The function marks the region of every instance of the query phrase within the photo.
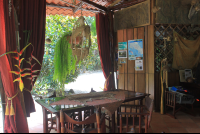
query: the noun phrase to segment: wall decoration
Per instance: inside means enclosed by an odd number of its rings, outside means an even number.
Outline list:
[[[118,42],[118,50],[127,50],[127,42]]]
[[[128,40],[128,56],[129,60],[142,60],[143,58],[143,39],[137,39],[135,40]]]
[[[121,10],[114,13],[114,30],[116,31],[120,29],[125,29],[132,28],[136,26],[139,26],[150,25],[150,0],[147,0],[147,1],[137,4],[127,8]]]
[[[196,12],[195,14],[188,18],[188,16],[191,6],[192,0],[156,0],[156,6],[157,6],[162,8],[158,11],[160,12],[156,12],[156,18],[155,23],[158,23],[163,24],[161,23],[168,24],[166,23],[173,24],[200,24],[200,12]]]
[[[125,64],[126,62],[126,60],[125,59],[121,59],[120,62],[120,64]]]
[[[143,60],[135,60],[135,70],[138,71],[142,71],[143,69]]]
[[[122,51],[118,51],[118,58],[127,58],[127,50],[120,50]]]

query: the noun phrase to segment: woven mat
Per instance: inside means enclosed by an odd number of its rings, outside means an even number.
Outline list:
[[[125,95],[123,91],[114,91],[108,92],[108,91],[106,92],[96,92],[85,94],[80,94],[65,96],[67,97],[63,99],[56,102],[54,102],[50,105],[81,105],[92,106],[96,106],[105,107],[105,109],[107,109],[110,115],[113,113],[114,113],[124,100],[125,99]]]

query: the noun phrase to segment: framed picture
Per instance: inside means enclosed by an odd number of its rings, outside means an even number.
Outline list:
[[[120,50],[122,51],[118,51],[118,58],[127,58],[127,50]]]

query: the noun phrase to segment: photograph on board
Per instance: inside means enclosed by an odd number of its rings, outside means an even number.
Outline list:
[[[118,51],[118,58],[127,58],[127,50],[121,50],[123,51]]]

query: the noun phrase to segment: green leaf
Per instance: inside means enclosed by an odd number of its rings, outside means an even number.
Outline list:
[[[37,58],[35,58],[32,54],[31,57],[35,60],[41,65],[39,61],[38,62]]]
[[[14,53],[19,53],[16,51],[10,51],[8,52],[7,52],[1,55],[0,56],[1,57],[7,54]]]
[[[24,51],[27,47],[31,45],[31,43],[30,43],[24,47],[20,52],[19,55],[21,56]]]

